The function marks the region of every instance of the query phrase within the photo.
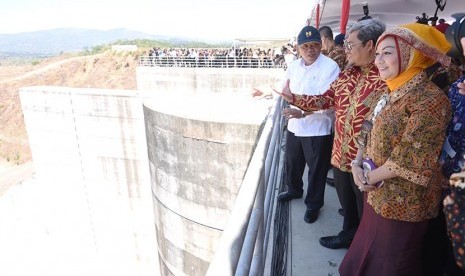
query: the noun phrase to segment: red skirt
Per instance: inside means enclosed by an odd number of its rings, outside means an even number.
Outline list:
[[[365,200],[362,218],[355,236],[339,268],[340,276],[369,276],[373,275],[380,276],[397,276],[406,275],[411,276],[422,275],[422,248],[424,235],[427,229],[428,221],[414,222],[408,222],[390,219],[385,218],[375,213],[373,208]]]

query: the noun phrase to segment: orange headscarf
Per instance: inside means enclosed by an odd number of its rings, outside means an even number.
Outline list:
[[[395,39],[399,58],[399,75],[392,79],[385,81],[391,91],[395,90],[411,79],[416,75],[438,61],[444,65],[449,66],[452,59],[444,54],[451,48],[444,34],[433,27],[427,25],[416,23],[412,23],[393,28],[383,33],[379,39],[377,45],[386,37],[392,37]]]

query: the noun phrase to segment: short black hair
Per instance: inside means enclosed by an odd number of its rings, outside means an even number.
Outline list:
[[[341,46],[342,46],[345,38],[345,34],[341,33],[337,35],[336,36],[334,40],[335,44]]]
[[[332,41],[333,39],[333,34],[332,29],[328,26],[323,26],[318,29],[318,32],[319,30],[321,36],[327,37],[331,39]]]

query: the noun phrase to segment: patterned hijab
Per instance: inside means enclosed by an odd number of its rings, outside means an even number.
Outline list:
[[[394,38],[399,59],[399,73],[395,78],[385,81],[391,91],[395,90],[411,79],[416,75],[430,66],[438,62],[446,66],[450,66],[451,58],[445,55],[451,47],[447,41],[444,34],[433,27],[427,25],[416,23],[401,25],[392,29],[385,31],[378,40],[377,45],[386,37],[390,37]]]

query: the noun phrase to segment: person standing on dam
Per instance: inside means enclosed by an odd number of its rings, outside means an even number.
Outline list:
[[[288,190],[278,195],[278,201],[285,202],[302,197],[304,192],[302,179],[306,164],[308,168],[308,188],[304,202],[307,208],[303,219],[308,223],[312,223],[317,220],[320,209],[323,205],[327,171],[330,163],[332,139],[331,135],[334,121],[334,110],[330,109],[307,112],[295,107],[289,107],[282,110],[282,115],[289,119],[286,134],[286,172],[285,180]],[[297,39],[298,51],[301,57],[291,63],[287,69],[283,87],[287,80],[291,82],[292,89],[298,94],[317,95],[324,93],[338,76],[340,71],[338,64],[321,53],[322,43],[319,31],[311,26],[305,26],[300,32]],[[256,89],[257,94],[264,93]]]
[[[341,71],[344,70],[345,66],[346,66],[347,60],[344,48],[342,47],[337,46],[334,40],[333,35],[332,29],[328,26],[323,26],[319,28],[319,29],[322,39],[322,53],[328,57],[334,60],[338,65]]]

